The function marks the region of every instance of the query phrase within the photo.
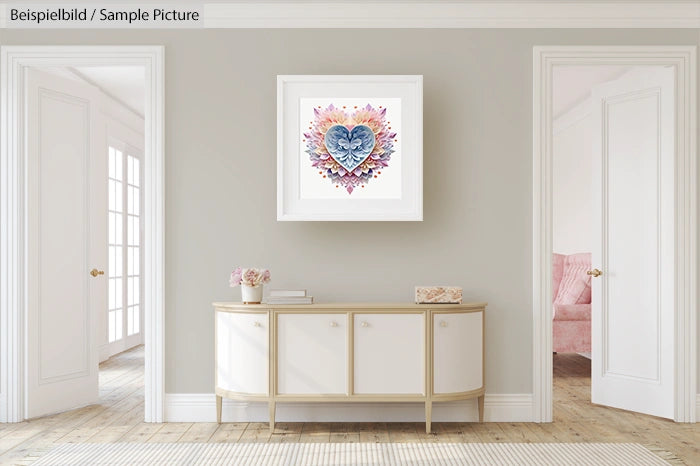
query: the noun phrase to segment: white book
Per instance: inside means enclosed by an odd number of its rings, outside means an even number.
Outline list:
[[[272,297],[268,296],[265,301],[266,304],[313,304],[313,296],[301,297]]]
[[[312,298],[311,296],[296,297],[284,296],[268,296],[267,299],[273,301],[306,301]]]
[[[276,290],[272,289],[274,290],[270,290],[269,295],[271,297],[306,297],[306,290]]]

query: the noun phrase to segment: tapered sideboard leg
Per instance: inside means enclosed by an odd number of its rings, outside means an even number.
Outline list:
[[[478,406],[479,418],[479,422],[483,422],[484,416],[484,401],[485,395],[482,395],[478,397]]]
[[[222,406],[222,397],[218,395],[216,397],[217,423],[221,424]]]
[[[270,401],[269,404],[269,414],[270,432],[274,431],[275,425],[275,412],[276,410],[275,401]]]
[[[432,401],[429,400],[425,402],[425,406],[426,426],[426,433],[431,433],[432,408]]]

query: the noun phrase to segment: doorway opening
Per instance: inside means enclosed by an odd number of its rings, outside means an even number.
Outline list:
[[[591,373],[594,403],[615,406],[616,401],[599,397],[614,392],[623,409],[641,412],[646,396],[640,394],[656,385],[665,387],[662,395],[654,396],[664,415],[679,422],[695,422],[697,344],[696,339],[697,202],[696,197],[696,48],[692,46],[651,46],[629,47],[604,46],[534,47],[533,88],[533,421],[550,423],[553,419],[554,320],[584,320],[585,312],[570,308],[557,309],[556,301],[564,305],[563,294],[577,306],[585,306],[585,278],[565,285],[567,257],[572,256],[571,265],[591,274]],[[574,80],[586,77],[581,67],[597,68],[590,73],[603,74],[594,105],[591,144],[594,152],[591,168],[591,190],[590,251],[566,251],[561,279],[554,278],[558,252],[555,248],[555,222],[563,223],[578,216],[557,208],[557,169],[567,165],[556,161],[555,122],[556,116],[555,79],[568,69]],[[559,240],[558,246],[588,235],[586,226]],[[581,204],[585,188],[567,187],[568,195]],[[656,84],[650,85],[639,71],[654,68]],[[572,336],[567,352],[585,353]],[[630,347],[654,360],[638,363]],[[637,90],[626,93],[620,82],[637,83]],[[604,386],[614,380],[618,388],[596,391],[595,386]],[[638,315],[630,310],[636,306],[646,311]],[[624,129],[632,121],[638,131]],[[580,335],[583,331],[569,329],[569,334]],[[573,169],[583,176],[585,166]],[[558,329],[566,341],[567,332]]]
[[[4,170],[0,191],[0,215],[6,228],[0,233],[2,247],[18,254],[1,256],[3,294],[0,303],[0,339],[3,345],[0,354],[0,422],[14,422],[116,398],[117,394],[131,393],[137,401],[130,414],[151,422],[163,422],[163,52],[162,46],[5,46],[1,47],[2,77],[2,136],[1,154]]]
[[[144,238],[143,191],[145,187],[142,167],[145,142],[145,68],[137,66],[80,66],[76,67],[27,67],[26,73],[27,165],[30,182],[27,192],[29,238],[27,275],[34,286],[29,289],[27,332],[29,343],[27,363],[26,414],[29,419],[91,404],[110,404],[120,400],[106,397],[122,386],[140,379],[128,395],[143,398],[143,375],[125,371],[125,377],[116,377],[107,369],[113,356],[144,344],[142,301],[144,282],[142,270]],[[143,361],[134,356],[128,362],[143,371]],[[144,355],[142,349],[131,354]]]
[[[572,419],[576,412],[587,411],[593,415],[591,402],[673,418],[672,377],[663,378],[660,365],[673,363],[672,358],[663,359],[659,326],[667,326],[666,316],[672,318],[672,296],[659,289],[663,267],[659,257],[664,240],[672,249],[672,237],[666,237],[662,225],[648,218],[662,217],[663,206],[657,200],[673,194],[672,185],[660,183],[665,156],[672,172],[673,145],[669,138],[674,134],[672,106],[660,104],[673,97],[673,69],[668,66],[640,66],[604,65],[592,66],[560,65],[553,68],[553,157],[552,194],[553,206],[552,270],[554,419]],[[629,387],[620,388],[602,378],[619,376],[623,373],[627,377],[640,375],[656,385],[666,382],[669,386],[662,396],[646,395],[644,403],[630,402]],[[592,322],[605,330],[593,336]],[[592,289],[596,289],[600,300],[593,302]],[[592,378],[592,366],[598,369]]]

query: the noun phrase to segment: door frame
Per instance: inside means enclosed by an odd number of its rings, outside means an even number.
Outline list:
[[[650,65],[674,66],[676,70],[675,237],[675,323],[675,381],[674,420],[678,422],[696,422],[697,354],[697,262],[697,117],[696,46],[535,46],[533,52],[533,291],[533,422],[552,422],[553,378],[552,343],[552,254],[553,108],[553,66],[560,65]]]
[[[26,335],[28,283],[26,278],[27,244],[27,208],[25,200],[28,181],[26,170],[27,151],[22,107],[26,97],[24,82],[27,67],[42,66],[64,66],[127,65],[144,67],[146,79],[144,174],[145,180],[144,258],[145,368],[144,376],[145,394],[145,422],[163,422],[164,382],[164,46],[1,46],[0,51],[0,222],[0,365],[0,422],[20,422],[26,419]]]

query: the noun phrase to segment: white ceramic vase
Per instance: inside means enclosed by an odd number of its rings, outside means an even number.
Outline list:
[[[242,302],[245,304],[260,304],[262,300],[263,292],[263,284],[256,286],[241,285],[241,290]]]

